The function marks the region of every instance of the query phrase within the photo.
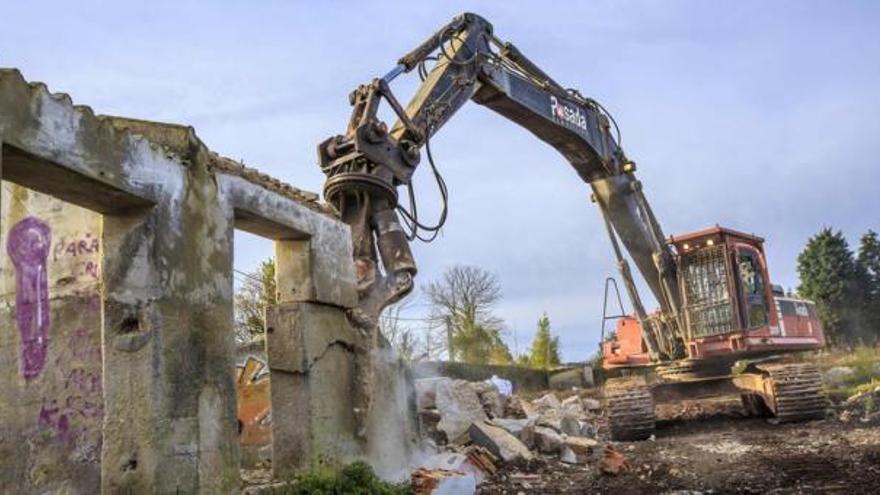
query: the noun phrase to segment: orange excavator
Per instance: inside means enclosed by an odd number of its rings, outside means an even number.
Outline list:
[[[479,15],[459,15],[399,61],[389,73],[357,88],[349,97],[353,110],[345,134],[331,137],[318,145],[319,164],[326,177],[324,196],[351,228],[360,304],[349,312],[349,319],[360,328],[374,328],[383,309],[411,292],[417,267],[408,242],[417,239],[431,241],[445,222],[447,190],[431,156],[430,140],[460,107],[472,100],[517,123],[561,153],[591,190],[591,196],[601,213],[635,314],[618,319],[615,333],[602,341],[606,368],[652,368],[656,373],[607,380],[605,394],[611,432],[614,439],[645,439],[654,431],[654,401],[739,392],[751,412],[774,415],[780,422],[822,417],[826,406],[818,371],[808,365],[775,362],[768,358],[780,354],[821,348],[825,341],[812,304],[773,293],[760,238],[721,227],[666,239],[647,201],[633,161],[622,151],[617,123],[601,104],[575,90],[561,86],[511,44],[496,38],[491,25]],[[424,225],[418,217],[411,181],[424,149],[445,205],[437,225]],[[423,82],[405,109],[389,86],[396,77],[416,70]],[[651,314],[644,309],[624,249],[660,306]],[[399,119],[390,129],[376,114],[384,99]],[[398,187],[408,188],[409,207],[399,202]],[[739,374],[730,372],[735,361],[751,360]]]

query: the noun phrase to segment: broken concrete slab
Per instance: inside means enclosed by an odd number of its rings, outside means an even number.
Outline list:
[[[556,454],[560,452],[563,444],[563,437],[556,431],[550,428],[542,426],[538,426],[534,428],[535,446],[538,451],[545,454]]]
[[[574,436],[581,436],[581,421],[571,415],[567,414],[562,417],[560,424],[560,432],[567,435]]]
[[[531,404],[536,408],[539,413],[545,412],[549,410],[557,410],[561,408],[561,403],[554,393],[547,393],[541,397],[532,401]]]
[[[586,419],[586,412],[582,400],[576,395],[566,399],[561,402],[560,409],[564,415],[567,415],[579,420]]]
[[[492,424],[499,426],[515,436],[526,445],[530,449],[534,447],[534,421],[526,419],[496,418],[492,420]]]
[[[506,462],[522,459],[527,461],[533,459],[533,454],[520,440],[502,428],[497,426],[491,425],[485,422],[478,422],[472,424],[468,430],[471,441],[475,444],[485,448],[494,455]]]
[[[440,420],[436,428],[446,434],[448,442],[453,442],[468,431],[471,424],[484,421],[488,419],[477,394],[467,381],[461,380],[455,380],[447,382],[438,382],[436,389],[436,403],[437,409],[440,414]]]
[[[471,385],[477,394],[487,414],[494,418],[498,418],[504,416],[505,404],[505,400],[500,393],[496,385],[487,381],[482,382],[471,382]]]

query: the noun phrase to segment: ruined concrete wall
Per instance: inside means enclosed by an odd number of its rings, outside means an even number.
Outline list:
[[[2,395],[0,402],[0,493],[14,493],[68,491],[87,494],[99,486],[103,411],[101,337],[100,216],[90,211],[7,182],[2,182],[0,232],[0,352],[0,388]]]
[[[401,371],[395,367],[386,373],[362,358],[374,349],[348,322],[345,312],[358,303],[349,229],[310,195],[214,154],[189,127],[94,115],[90,108],[73,105],[68,95],[50,93],[43,84],[28,84],[16,70],[0,69],[0,178],[53,197],[94,212],[56,218],[25,215],[18,209],[15,190],[1,192],[0,232],[13,239],[15,282],[4,267],[0,362],[10,371],[0,382],[0,444],[2,459],[15,459],[13,468],[0,470],[0,480],[16,492],[44,492],[32,482],[57,483],[73,492],[96,492],[94,455],[100,445],[100,490],[105,493],[228,493],[239,489],[239,445],[236,391],[236,361],[233,333],[232,231],[237,228],[275,240],[279,298],[267,331],[271,394],[274,468],[286,474],[321,465],[337,466],[355,459],[378,456],[375,415],[387,417],[385,406],[406,399],[394,384]],[[365,426],[352,405],[365,375],[379,386]],[[39,468],[55,456],[62,460],[58,471]],[[406,436],[382,446],[404,452]],[[84,459],[90,467],[81,475],[72,467]],[[103,395],[103,404],[88,397]]]

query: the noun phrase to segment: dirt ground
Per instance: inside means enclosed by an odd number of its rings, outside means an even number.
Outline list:
[[[612,493],[616,494],[683,493],[880,493],[880,421],[862,422],[858,419],[843,422],[835,418],[799,424],[773,425],[764,419],[743,417],[738,399],[723,399],[708,403],[686,403],[659,410],[656,438],[648,441],[615,443],[614,447],[627,459],[629,470],[615,476],[601,473],[596,463],[583,466],[568,465],[552,458],[546,458],[529,466],[507,466],[494,477],[480,486],[480,494]]]

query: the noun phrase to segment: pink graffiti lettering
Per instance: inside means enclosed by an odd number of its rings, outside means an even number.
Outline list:
[[[47,353],[50,316],[48,288],[47,259],[51,242],[51,230],[49,226],[35,217],[26,217],[15,225],[9,232],[7,244],[7,252],[16,270],[16,321],[21,336],[20,353],[21,357],[20,370],[27,381],[39,376],[44,367]]]
[[[92,237],[91,233],[86,233],[83,238],[69,240],[63,239],[55,245],[53,252],[53,259],[56,260],[60,257],[65,255],[73,257],[79,257],[100,252],[100,240],[96,237]]]
[[[87,275],[96,280],[100,279],[99,278],[98,268],[98,264],[94,262],[90,261],[84,265],[84,271],[83,275]]]

